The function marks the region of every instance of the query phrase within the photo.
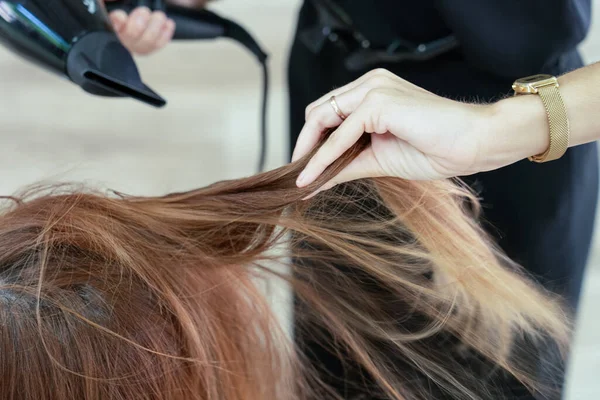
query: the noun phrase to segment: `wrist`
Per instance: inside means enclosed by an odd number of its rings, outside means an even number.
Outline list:
[[[514,163],[530,156],[543,153],[549,147],[549,128],[547,116],[543,103],[538,95],[523,95],[507,98],[486,106],[482,108],[483,117],[480,122],[484,125],[480,128],[479,139],[479,149],[478,170],[483,171],[494,170]]]

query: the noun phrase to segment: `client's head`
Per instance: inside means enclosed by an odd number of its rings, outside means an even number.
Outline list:
[[[259,176],[217,184],[203,189],[156,198],[142,198],[100,194],[60,187],[11,199],[0,219],[0,398],[10,400],[142,400],[261,400],[335,397],[306,365],[304,358],[281,330],[255,280],[268,272],[291,284],[304,305],[296,329],[327,325],[328,334],[322,336],[333,347],[337,346],[376,383],[373,390],[392,398],[428,398],[425,389],[433,384],[464,399],[490,393],[490,387],[457,361],[459,355],[474,354],[534,389],[540,389],[527,369],[536,345],[548,340],[563,346],[569,333],[558,303],[501,260],[464,206],[465,191],[449,182],[420,183],[389,179],[356,182],[319,195],[309,201],[300,200],[348,163],[369,142],[365,139],[327,172],[321,181],[301,191],[293,183],[305,160]],[[269,271],[261,262],[283,260],[290,254],[270,251],[287,240],[295,259],[292,276]],[[452,337],[443,349],[434,347],[430,339],[441,336]],[[527,351],[519,346],[522,336],[532,339]],[[374,350],[386,346],[386,355]]]
[[[272,327],[265,303],[250,280],[249,271],[239,266],[221,264],[213,251],[186,227],[161,221],[162,216],[126,201],[78,192],[70,194],[51,194],[20,204],[0,217],[0,399],[244,399],[275,398],[271,380],[277,358],[269,341],[262,341]],[[222,231],[204,231],[207,237],[227,234],[225,225]]]

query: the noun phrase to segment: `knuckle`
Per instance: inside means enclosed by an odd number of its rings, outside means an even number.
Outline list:
[[[313,108],[312,102],[311,104],[306,107],[305,110],[305,119],[308,119],[310,115]]]
[[[324,131],[327,127],[326,128],[326,123],[320,119],[317,119],[313,121],[313,125],[315,126],[316,130],[320,131],[320,132]]]
[[[306,122],[309,123],[313,124],[315,126],[319,129],[323,129],[325,125],[325,123],[323,120],[322,116],[323,112],[319,112],[319,107],[314,107],[316,108],[311,109],[306,118]]]
[[[368,102],[373,102],[378,103],[382,101],[385,97],[386,93],[384,89],[378,88],[373,88],[368,91],[364,99]]]
[[[388,76],[382,75],[374,75],[369,79],[368,84],[368,85],[373,88],[385,87],[390,85],[392,83],[390,78]]]
[[[367,73],[367,76],[370,77],[381,76],[385,76],[389,74],[390,72],[384,68],[379,67],[379,68],[372,69],[372,70]]]
[[[377,75],[381,76],[388,77],[391,75],[391,72],[388,70],[384,68],[377,68],[374,70],[374,74]]]
[[[386,69],[382,68],[376,68],[374,76],[375,76],[380,78],[386,82],[389,82],[393,80],[396,75],[393,74],[393,73]]]

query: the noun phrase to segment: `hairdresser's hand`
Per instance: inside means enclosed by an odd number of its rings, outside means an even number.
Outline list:
[[[124,46],[133,53],[141,55],[146,55],[158,51],[167,45],[171,40],[175,31],[175,22],[167,17],[164,12],[160,11],[151,12],[147,7],[139,7],[134,10],[128,15],[126,12],[118,10],[110,13],[110,18],[115,30]],[[185,7],[202,7],[210,0],[170,0],[169,3]]]
[[[321,190],[325,190],[339,183],[362,178],[388,176],[422,180],[462,176],[507,165],[545,148],[543,139],[524,147],[521,154],[513,151],[506,155],[500,145],[494,152],[489,149],[490,135],[498,135],[498,131],[493,131],[489,128],[498,122],[494,118],[497,109],[492,105],[466,104],[437,96],[402,79],[385,70],[373,70],[352,83],[327,94],[307,107],[305,125],[300,134],[292,160],[300,159],[313,148],[327,128],[338,127],[310,161],[298,180],[298,186],[302,187],[311,183],[362,136],[364,132],[371,133],[371,146],[367,149],[331,182],[325,185]],[[329,101],[332,95],[336,96],[340,111],[348,117],[344,120],[337,115]],[[538,100],[539,105],[532,103],[542,125],[544,122],[544,108]],[[544,134],[544,126],[540,130]]]

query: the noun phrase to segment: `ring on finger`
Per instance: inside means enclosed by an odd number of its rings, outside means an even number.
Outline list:
[[[336,100],[336,96],[331,96],[329,102],[332,107],[337,115],[343,120],[345,120],[347,117],[341,110]]]

